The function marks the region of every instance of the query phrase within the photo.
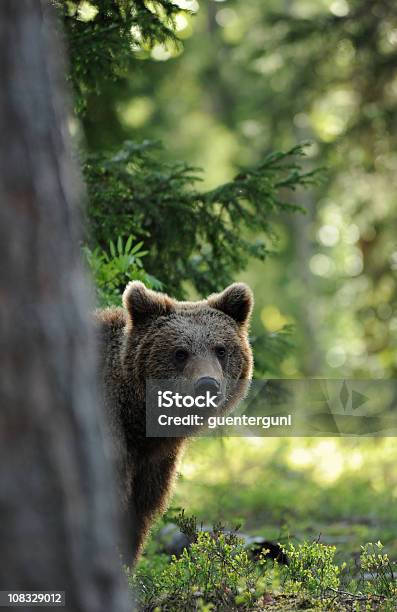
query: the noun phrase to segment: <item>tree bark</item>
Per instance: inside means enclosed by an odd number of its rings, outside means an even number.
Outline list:
[[[39,0],[1,0],[0,7],[0,353],[0,590],[62,590],[66,592],[66,610],[102,612],[130,610],[115,544],[117,535],[116,506],[113,500],[112,475],[103,444],[100,407],[97,394],[94,342],[89,323],[89,303],[86,278],[81,265],[79,249],[80,229],[78,207],[81,196],[79,179],[71,160],[65,103],[65,68],[60,60],[65,54],[45,4]]]

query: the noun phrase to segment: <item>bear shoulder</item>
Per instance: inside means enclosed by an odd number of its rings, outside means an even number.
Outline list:
[[[121,356],[121,349],[127,323],[127,315],[124,309],[119,307],[109,307],[109,308],[94,310],[93,317],[95,332],[99,348],[99,357],[100,361],[104,366],[107,362],[108,367],[115,368],[113,367],[121,368],[120,358]]]

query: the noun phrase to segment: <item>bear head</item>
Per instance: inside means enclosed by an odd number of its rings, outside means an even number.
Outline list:
[[[220,293],[210,295],[207,299],[195,302],[176,301],[165,294],[147,289],[143,283],[134,280],[127,286],[123,295],[123,304],[127,312],[127,322],[124,355],[124,375],[130,378],[136,389],[150,379],[189,381],[197,394],[206,391],[221,393],[227,401],[228,409],[245,394],[241,383],[251,381],[253,360],[248,338],[248,328],[253,306],[253,296],[248,286],[242,283],[234,283]]]

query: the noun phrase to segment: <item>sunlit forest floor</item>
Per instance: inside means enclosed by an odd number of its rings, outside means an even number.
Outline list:
[[[245,438],[197,439],[190,446],[184,458],[173,504],[186,509],[189,514],[194,514],[205,523],[216,521],[234,524],[241,521],[243,531],[283,543],[289,538],[296,540],[319,540],[326,544],[335,544],[346,562],[354,560],[364,542],[381,540],[385,545],[391,558],[397,559],[396,519],[397,477],[397,451],[395,438],[358,439],[346,438],[309,439]]]
[[[132,583],[135,590],[143,589],[142,610],[286,610],[310,610],[349,611],[374,610],[395,611],[397,604],[395,581],[397,553],[396,524],[397,473],[395,438],[338,438],[211,438],[193,440],[184,457],[171,508],[154,530]],[[163,548],[165,526],[184,509],[187,517],[197,517],[196,533],[202,532],[188,550],[172,561]],[[241,536],[255,536],[282,546],[288,554],[289,568],[257,556],[245,557],[243,548],[226,534],[238,525]],[[242,594],[224,604],[228,589]],[[217,536],[217,525],[227,529]],[[187,533],[183,525],[176,519],[183,533]],[[239,571],[241,580],[233,583]],[[255,586],[249,590],[250,579]]]

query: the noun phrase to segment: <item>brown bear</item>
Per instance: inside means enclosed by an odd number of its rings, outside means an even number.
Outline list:
[[[146,535],[156,515],[165,510],[180,455],[186,438],[146,438],[146,418],[145,389],[147,379],[189,380],[196,386],[214,390],[226,385],[228,380],[241,381],[245,386],[251,378],[253,361],[248,338],[248,326],[253,304],[252,293],[246,284],[236,283],[219,293],[197,302],[182,302],[174,300],[167,295],[149,290],[139,281],[128,283],[123,296],[123,308],[111,308],[98,311],[96,317],[100,341],[101,371],[105,407],[117,474],[123,514],[126,528],[121,545],[123,556],[127,562],[134,563],[139,555]],[[244,394],[239,387],[229,388],[225,395],[226,407],[223,412],[230,411]]]

